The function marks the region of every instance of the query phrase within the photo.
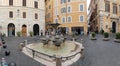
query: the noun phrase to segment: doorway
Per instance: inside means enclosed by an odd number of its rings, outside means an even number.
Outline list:
[[[22,36],[27,36],[27,26],[26,25],[22,25]]]
[[[112,25],[112,32],[115,33],[116,33],[116,22],[113,22]]]
[[[15,25],[13,23],[9,23],[11,24],[8,24],[8,37],[15,36]]]
[[[34,36],[39,35],[39,25],[38,24],[34,24],[33,29]]]

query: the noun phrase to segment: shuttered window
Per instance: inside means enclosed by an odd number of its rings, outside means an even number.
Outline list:
[[[11,10],[9,13],[9,18],[13,18],[13,12]]]
[[[36,0],[34,3],[34,7],[37,8],[38,8],[38,2]]]
[[[38,19],[38,15],[39,14],[35,13],[35,19]]]
[[[9,0],[9,5],[12,6],[13,4],[13,0]]]
[[[23,18],[26,18],[26,12],[23,12]]]
[[[23,0],[23,6],[26,6],[26,0]]]

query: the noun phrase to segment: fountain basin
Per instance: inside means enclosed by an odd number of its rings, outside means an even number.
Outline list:
[[[40,62],[41,63],[42,63],[47,66],[55,66],[56,65],[56,61],[55,60],[57,56],[61,57],[62,62],[62,66],[66,66],[70,65],[75,62],[80,58],[82,54],[81,55],[81,51],[85,48],[82,46],[83,45],[79,43],[74,41],[65,41],[65,42],[61,44],[61,46],[57,49],[55,45],[52,43],[48,44],[48,46],[43,47],[43,43],[37,43],[29,44],[25,47],[23,48],[23,52],[27,55],[31,57],[32,57],[32,53],[31,49],[36,51],[35,56],[35,58],[34,59]],[[72,62],[73,60],[74,62]]]

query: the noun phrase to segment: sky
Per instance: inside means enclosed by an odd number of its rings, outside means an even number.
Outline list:
[[[87,0],[87,11],[90,3],[90,0]],[[88,14],[88,11],[87,12]]]

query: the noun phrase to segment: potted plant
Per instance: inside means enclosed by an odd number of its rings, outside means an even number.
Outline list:
[[[104,36],[103,40],[106,41],[110,40],[109,37],[109,33],[108,32],[104,32],[103,34]]]
[[[31,37],[33,36],[33,32],[31,30],[29,33]]]
[[[120,43],[120,33],[116,33],[114,41]]]
[[[91,37],[92,35],[91,40],[96,40],[96,36],[95,32],[92,32],[91,35]]]
[[[21,36],[21,32],[19,30],[17,33],[18,38],[19,37]]]

